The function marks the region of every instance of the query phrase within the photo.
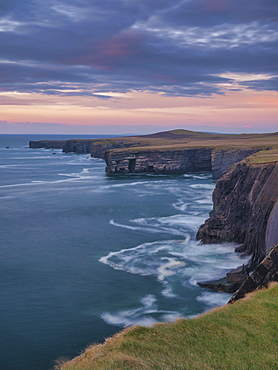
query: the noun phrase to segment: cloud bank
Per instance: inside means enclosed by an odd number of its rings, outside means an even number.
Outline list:
[[[154,92],[167,96],[207,96],[245,89],[278,91],[278,29],[277,24],[278,4],[277,0],[107,0],[48,0],[10,0],[0,3],[0,41],[1,45],[0,68],[0,93],[10,92],[31,93],[56,96],[90,96],[102,99],[114,98],[115,94],[133,91],[143,91]]]

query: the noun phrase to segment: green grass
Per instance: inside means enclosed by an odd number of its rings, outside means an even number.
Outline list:
[[[237,370],[258,369],[262,370],[271,369],[278,369],[278,284],[273,284],[269,289],[256,292],[237,302],[232,305],[227,305],[192,320],[179,320],[171,324],[159,324],[151,328],[139,327],[129,328],[110,338],[103,344],[91,346],[85,350],[83,354],[57,368],[64,370],[89,370],[154,369],[207,370],[222,369]]]
[[[262,164],[269,163],[278,162],[278,147],[275,148],[267,149],[254,154],[248,158],[249,163],[252,164]]]
[[[278,146],[278,134],[238,134],[240,135],[214,134],[197,132],[180,129],[148,135],[128,137],[120,137],[108,139],[103,139],[93,140],[95,144],[103,145],[107,148],[116,153],[122,152],[127,154],[136,152],[153,151],[181,150],[199,148],[208,148],[220,150],[262,149],[261,150],[277,148]],[[267,158],[260,157],[261,159],[256,158],[253,163],[265,163],[262,161],[276,161],[276,155],[272,156],[267,155]],[[121,148],[112,148],[120,144]]]

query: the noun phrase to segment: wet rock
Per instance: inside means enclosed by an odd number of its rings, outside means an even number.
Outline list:
[[[221,292],[232,293],[236,292],[239,288],[241,286],[242,282],[228,282],[226,278],[222,278],[222,279],[213,280],[202,282],[197,282],[198,285],[204,288],[210,289],[216,292]]]
[[[233,296],[228,303],[232,303],[244,297],[248,293],[268,286],[268,284],[275,281],[278,282],[278,245],[277,245],[271,249],[268,254],[263,260],[255,269],[240,287]]]
[[[267,251],[266,242],[266,232],[272,211],[278,202],[278,163],[258,164],[250,164],[246,161],[242,161],[229,171],[222,176],[217,182],[213,195],[214,208],[206,222],[200,228],[197,234],[197,239],[205,243],[217,243],[225,241],[233,241],[241,244],[240,251],[252,256],[248,267],[252,270],[257,266],[266,255]],[[271,240],[274,240],[277,235],[276,225],[278,212],[273,214],[272,223]]]
[[[244,265],[241,266],[232,270],[226,274],[226,278],[228,283],[241,283],[245,281],[248,277],[247,267]]]

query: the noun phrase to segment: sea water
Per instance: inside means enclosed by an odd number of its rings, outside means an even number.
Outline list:
[[[0,296],[0,368],[7,370],[46,370],[54,366],[55,359],[76,357],[90,343],[99,343],[124,327],[137,324],[150,326],[157,322],[165,321],[170,322],[180,317],[189,319],[214,307],[225,304],[230,298],[229,294],[212,292],[199,287],[196,282],[224,276],[227,271],[246,262],[234,253],[234,244],[203,245],[194,240],[197,230],[207,217],[212,208],[211,194],[215,185],[209,173],[178,175],[174,176],[152,175],[107,177],[104,160],[92,158],[88,155],[66,154],[60,150],[28,149],[28,140],[53,139],[67,139],[71,137],[23,135],[0,135]]]

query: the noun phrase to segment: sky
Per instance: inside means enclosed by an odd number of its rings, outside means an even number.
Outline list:
[[[91,134],[141,134],[180,128],[199,131],[231,133],[278,132],[278,0],[23,0],[2,0],[0,4],[0,133]]]

